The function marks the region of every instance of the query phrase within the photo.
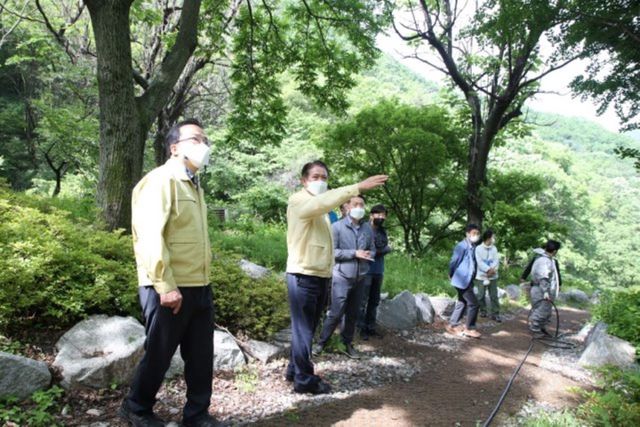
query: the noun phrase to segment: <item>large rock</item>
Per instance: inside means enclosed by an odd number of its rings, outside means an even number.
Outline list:
[[[415,298],[411,292],[405,290],[390,300],[385,301],[379,306],[377,320],[384,326],[391,329],[404,330],[414,328],[417,324],[418,318],[416,302]]]
[[[434,310],[436,315],[442,318],[447,318],[452,314],[455,307],[456,301],[450,298],[446,297],[430,297],[430,301]]]
[[[510,299],[515,301],[519,300],[522,293],[521,287],[517,285],[510,285],[506,286],[505,290],[509,298]]]
[[[246,344],[246,352],[255,359],[263,363],[268,363],[278,358],[287,356],[288,346],[275,344],[254,340],[249,340]]]
[[[46,363],[20,356],[4,352],[0,352],[0,400],[12,396],[21,400],[27,398],[34,392],[49,387],[52,378]]]
[[[433,323],[435,316],[435,312],[433,307],[428,296],[424,293],[420,293],[415,295],[415,300],[417,308],[418,321],[424,323]]]
[[[578,362],[579,365],[585,367],[600,367],[606,365],[613,365],[624,368],[632,366],[635,362],[636,358],[634,346],[626,341],[610,335],[606,333],[606,325],[600,321],[591,331],[585,341],[586,347]]]
[[[584,292],[580,290],[576,289],[572,289],[568,291],[567,295],[567,299],[570,301],[575,302],[581,304],[586,304],[590,302],[589,296]]]
[[[247,260],[242,259],[239,263],[240,268],[245,272],[245,274],[254,279],[260,279],[265,277],[270,274],[270,270],[264,267],[253,263]]]
[[[104,315],[97,315],[80,322],[62,336],[56,344],[58,353],[52,366],[61,370],[62,378],[61,385],[66,388],[72,388],[80,385],[96,388],[105,388],[115,383],[120,384],[129,382],[137,363],[143,354],[144,328],[134,317],[108,317]]]
[[[214,333],[214,359],[213,364],[214,370],[232,370],[246,363],[244,354],[231,335],[222,331],[216,330]]]
[[[503,289],[499,287],[497,289],[497,294],[499,299],[503,299],[508,297],[508,296],[507,292]]]

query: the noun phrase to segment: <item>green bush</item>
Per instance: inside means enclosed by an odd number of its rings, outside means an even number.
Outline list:
[[[583,396],[587,398],[586,402],[579,406],[577,415],[593,426],[605,426],[634,427],[640,425],[640,370],[623,371],[613,366],[600,371],[602,376],[600,382],[603,391],[582,392]]]
[[[448,266],[449,258],[445,255],[437,255],[431,254],[421,258],[412,257],[403,253],[393,253],[385,257],[385,272],[383,286],[383,292],[389,292],[390,296],[394,296],[404,290],[408,290],[413,293],[423,292],[429,295],[455,295],[455,291],[451,285],[448,276]]]
[[[211,226],[210,231],[211,240],[214,253],[220,250],[239,254],[252,262],[268,267],[281,272],[286,269],[287,252],[286,237],[286,225],[278,223],[264,223],[252,217],[245,216],[236,221],[225,224],[222,230]]]
[[[136,278],[131,239],[118,233],[109,233],[100,230],[83,219],[72,216],[69,212],[52,206],[44,198],[32,197],[0,190],[0,329],[5,330],[29,325],[65,327],[92,313],[117,314],[138,314],[135,284]]]
[[[289,314],[286,289],[283,280],[275,274],[259,280],[250,278],[240,269],[238,262],[240,258],[236,255],[229,253],[217,253],[212,262],[211,275],[211,281],[213,285],[214,301],[216,313],[216,322],[235,332],[248,333],[252,338],[263,339],[271,335],[284,327],[288,324]]]
[[[624,289],[607,290],[603,293],[600,303],[595,305],[593,314],[596,318],[605,322],[608,326],[607,331],[612,334],[630,342],[637,348],[637,354],[640,354],[640,286],[634,286],[630,288]]]
[[[33,393],[30,399],[21,403],[14,399],[10,398],[0,402],[0,421],[5,425],[22,425],[36,427],[50,427],[62,425],[56,421],[55,414],[60,410],[60,400],[64,393],[63,389],[57,386],[54,386],[47,390],[41,390]]]

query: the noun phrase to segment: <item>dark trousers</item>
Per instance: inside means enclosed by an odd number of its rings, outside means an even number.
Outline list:
[[[455,325],[459,324],[462,317],[465,313],[467,314],[466,321],[466,328],[474,328],[476,324],[478,313],[478,302],[473,290],[473,280],[466,289],[462,289],[456,288],[458,295],[458,299],[453,312],[450,318],[450,324]]]
[[[213,362],[213,333],[214,329],[212,292],[210,286],[179,288],[183,298],[182,306],[178,314],[173,314],[172,309],[160,306],[160,297],[152,286],[139,287],[139,295],[145,321],[146,340],[144,345],[145,353],[136,370],[126,402],[132,411],[140,414],[151,413],[156,400],[156,395],[161,385],[172,358],[179,344],[184,363],[184,373],[187,390],[187,400],[183,412],[183,420],[190,420],[207,414],[212,392]]]
[[[292,336],[290,360],[287,370],[287,376],[294,377],[294,388],[299,391],[307,391],[315,389],[320,379],[314,372],[314,367],[311,357],[313,336],[324,307],[330,279],[313,276],[287,273],[288,297],[291,315],[291,324]]]
[[[377,309],[380,303],[381,289],[384,275],[380,274],[372,274],[365,276],[364,289],[364,294],[362,299],[362,303],[358,321],[360,329],[366,331],[374,331],[376,325]]]
[[[344,316],[344,322],[342,326],[341,335],[342,341],[346,344],[350,344],[353,339],[358,315],[362,301],[364,289],[365,275],[355,279],[348,279],[334,275],[331,292],[331,304],[330,311],[324,323],[322,331],[319,339],[319,345],[325,345]]]

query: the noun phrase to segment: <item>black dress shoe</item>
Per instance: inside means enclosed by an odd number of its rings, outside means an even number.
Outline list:
[[[137,414],[131,411],[125,400],[122,404],[118,410],[118,415],[123,419],[127,421],[129,425],[136,427],[165,427],[165,422],[156,416],[152,413],[144,414]]]
[[[297,393],[305,393],[317,395],[331,393],[332,389],[330,385],[324,381],[320,380],[313,388],[308,389],[304,388],[300,388],[294,385],[294,391]]]
[[[182,425],[184,427],[220,427],[225,425],[214,418],[214,417],[207,413],[206,415],[198,417],[193,420],[183,420]]]
[[[350,358],[355,359],[360,359],[361,357],[360,353],[354,348],[352,344],[345,344],[345,350],[342,352]]]

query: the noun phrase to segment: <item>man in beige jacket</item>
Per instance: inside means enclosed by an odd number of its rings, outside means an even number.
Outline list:
[[[361,192],[372,189],[384,184],[388,177],[384,175],[372,176],[359,183],[327,191],[327,181],[330,175],[327,167],[322,161],[315,161],[303,165],[301,181],[304,188],[290,197],[287,212],[287,244],[288,248],[287,273],[288,296],[291,314],[292,344],[290,359],[286,374],[286,380],[294,382],[294,392],[319,394],[331,392],[330,386],[314,373],[314,367],[311,360],[312,348],[312,339],[324,306],[334,263],[334,245],[328,212]]]
[[[183,426],[213,426],[218,424],[208,411],[212,391],[213,361],[213,299],[208,277],[211,254],[204,197],[196,172],[208,164],[209,144],[201,125],[196,120],[187,120],[176,125],[169,131],[165,141],[171,157],[165,164],[149,172],[134,188],[132,198],[132,233],[139,280],[139,295],[144,315],[146,336],[144,355],[137,368],[130,390],[119,411],[120,416],[135,426],[165,426],[153,413],[156,396],[178,345],[185,363],[184,372],[187,389],[187,399],[183,412]]]

